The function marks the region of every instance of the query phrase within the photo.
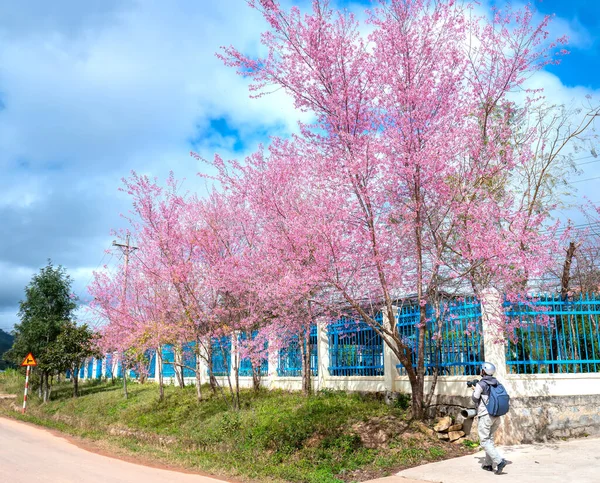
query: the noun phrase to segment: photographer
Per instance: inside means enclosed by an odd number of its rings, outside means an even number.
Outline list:
[[[497,388],[501,388],[501,391],[505,394],[503,386],[493,376],[496,371],[496,367],[492,364],[488,362],[484,362],[481,367],[481,380],[470,386],[473,390],[472,399],[476,405],[478,420],[478,432],[481,446],[484,450],[486,455],[484,464],[481,468],[487,471],[494,471],[494,464],[496,468],[495,474],[501,474],[506,464],[506,462],[496,449],[494,443],[494,435],[500,423],[500,415],[492,415],[490,413],[495,414],[495,410],[488,411],[488,406],[490,403],[490,394],[492,390],[496,392]],[[506,405],[506,411],[500,411],[501,414],[505,414],[508,409]],[[496,401],[492,401],[497,408]],[[505,398],[509,398],[506,394]]]

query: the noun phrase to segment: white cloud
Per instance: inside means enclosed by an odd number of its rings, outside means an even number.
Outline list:
[[[240,132],[247,153],[265,136],[295,130],[299,114],[282,91],[256,100],[250,100],[246,81],[214,56],[221,46],[232,44],[253,55],[262,52],[258,34],[266,28],[260,15],[246,6],[242,0],[201,1],[195,0],[158,1],[108,0],[97,2],[32,0],[0,3],[0,107],[0,199],[0,267],[8,264],[19,277],[5,279],[20,290],[48,257],[68,267],[80,291],[110,242],[109,229],[124,225],[118,214],[128,210],[128,199],[117,191],[121,178],[132,170],[163,177],[171,170],[186,180],[187,189],[203,188],[205,182],[194,175],[205,167],[189,158],[189,139],[195,139],[198,152],[209,159],[217,150],[226,158],[239,157],[233,136],[211,129],[210,120],[225,119],[229,127]],[[546,85],[548,95],[571,97],[584,95],[582,90],[564,90],[557,78],[541,72],[531,80]],[[0,325],[10,318],[18,299],[6,284],[0,286],[0,293],[10,294],[0,312]],[[349,7],[364,19],[365,4],[352,3]],[[575,23],[569,21],[566,25],[578,31]],[[583,46],[587,40],[584,34],[579,35]]]

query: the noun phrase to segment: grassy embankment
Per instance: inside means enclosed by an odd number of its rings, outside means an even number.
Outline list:
[[[396,407],[389,407],[375,397],[337,392],[323,392],[309,398],[280,391],[242,392],[242,409],[236,412],[229,409],[221,397],[210,396],[208,386],[204,391],[208,399],[199,404],[195,399],[195,388],[167,387],[165,402],[157,402],[157,386],[152,384],[130,384],[130,399],[124,400],[120,384],[93,382],[82,385],[80,398],[72,399],[70,383],[62,383],[54,388],[51,401],[44,405],[35,395],[28,400],[28,415],[22,416],[13,409],[22,403],[23,377],[12,371],[0,375],[0,392],[19,394],[16,401],[0,401],[0,414],[29,421],[94,441],[101,446],[122,454],[134,455],[144,461],[162,462],[169,465],[252,481],[325,483],[359,481],[389,474],[395,470],[470,452],[465,446],[438,442],[437,438],[426,435],[410,423],[402,400]]]

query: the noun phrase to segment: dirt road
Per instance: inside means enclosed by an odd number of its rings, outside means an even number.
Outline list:
[[[0,482],[23,483],[43,482],[48,483],[125,483],[133,482],[156,483],[223,483],[223,481],[210,477],[183,473],[139,465],[88,451],[79,447],[65,439],[45,430],[9,419],[0,418]]]

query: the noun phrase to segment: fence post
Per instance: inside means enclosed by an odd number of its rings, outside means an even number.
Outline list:
[[[269,388],[273,389],[275,387],[278,376],[279,350],[274,348],[278,346],[275,342],[275,338],[269,336],[268,345],[268,356],[267,360],[268,364],[267,373]],[[261,381],[262,384],[262,378]]]
[[[317,349],[318,357],[318,386],[315,390],[320,390],[326,388],[326,379],[329,375],[330,356],[329,349],[328,326],[322,322],[317,322]]]
[[[207,356],[207,352],[205,348],[205,342],[198,347],[198,354],[196,355],[197,359],[197,368],[200,372],[200,384],[202,385],[208,383],[208,368],[206,360]],[[211,342],[209,337],[208,343]]]
[[[236,366],[239,372],[240,361],[239,358],[239,350],[238,339],[239,333],[238,331],[234,331],[231,336],[230,365],[230,376],[234,390],[238,388],[237,387],[238,379],[236,379],[235,374]],[[226,364],[226,357],[224,357],[224,364]]]
[[[481,299],[482,327],[482,334],[484,342],[484,355],[485,361],[493,363],[496,367],[496,376],[502,380],[507,375],[506,356],[506,344],[503,329],[503,308],[501,296],[496,289],[491,289],[483,292]]]
[[[159,371],[161,370],[160,363],[160,359],[162,359],[162,345],[156,350],[155,361],[155,365],[154,376],[153,381],[158,382],[159,380]],[[159,356],[159,352],[160,350],[160,354]]]
[[[383,354],[384,376],[384,384],[386,391],[395,392],[395,383],[397,372],[396,367],[400,362],[396,355],[391,349],[384,339],[383,342]],[[382,308],[383,320],[383,325],[385,329],[391,329],[392,325],[392,321],[390,321],[385,307]],[[393,307],[394,315],[395,317],[397,314],[397,307]]]

